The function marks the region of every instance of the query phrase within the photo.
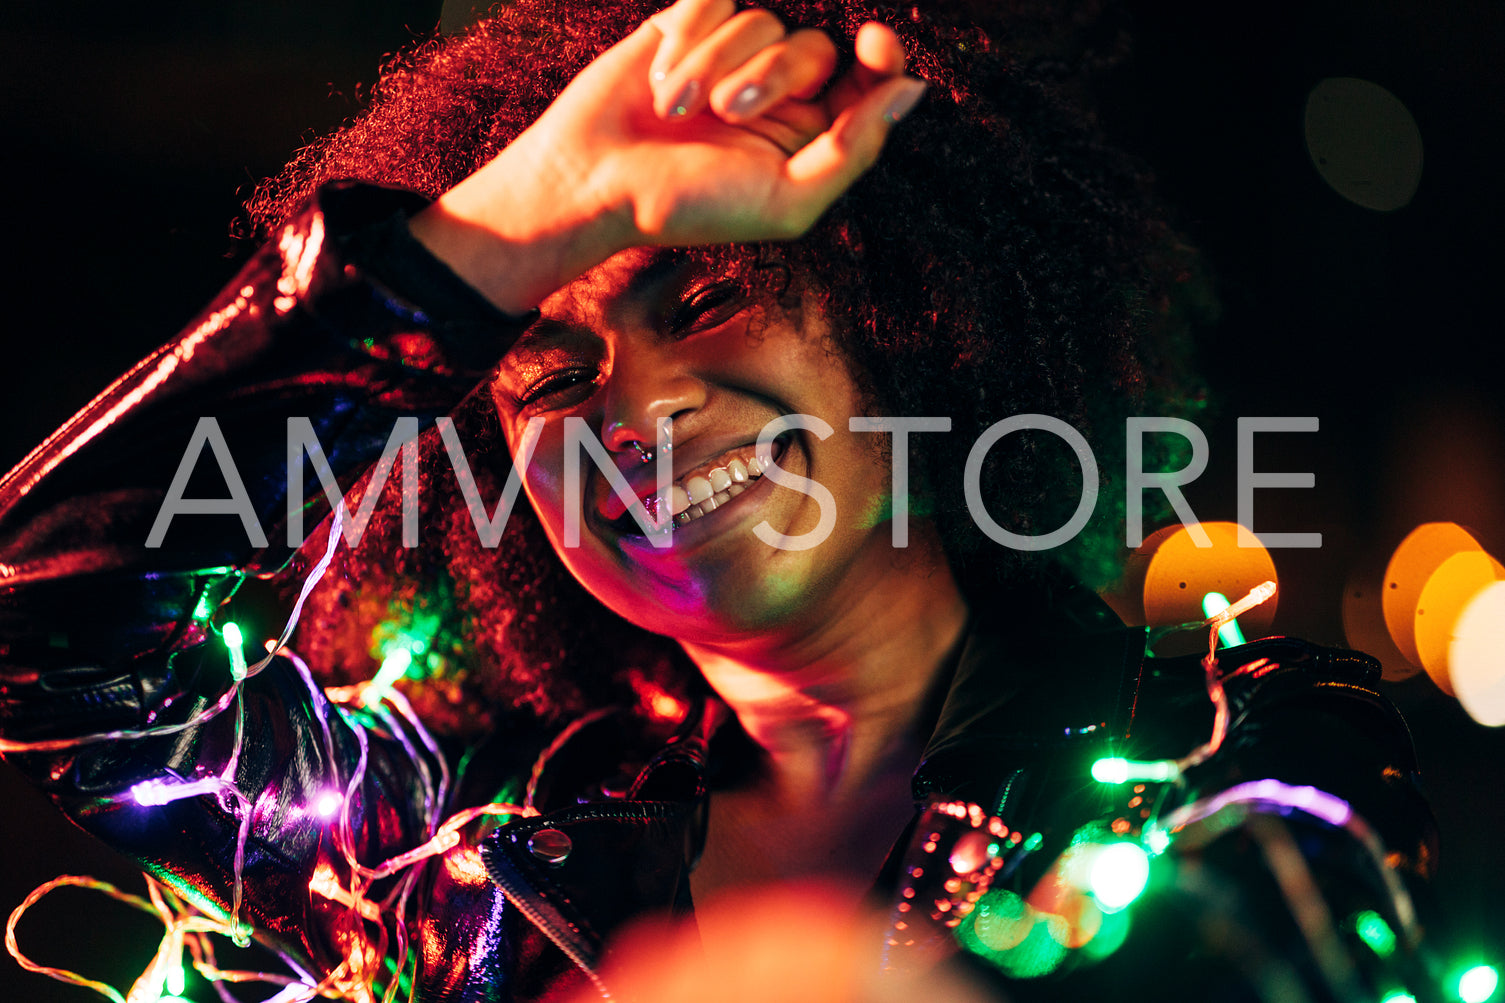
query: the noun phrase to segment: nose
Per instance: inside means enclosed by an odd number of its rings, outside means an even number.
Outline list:
[[[689,417],[705,403],[706,387],[693,371],[681,347],[671,342],[660,345],[645,344],[646,339],[633,339],[619,344],[605,390],[602,441],[609,449],[620,452],[654,448],[657,441],[659,418],[669,418],[676,422]]]

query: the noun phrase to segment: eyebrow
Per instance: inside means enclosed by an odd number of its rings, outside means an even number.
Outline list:
[[[691,260],[682,248],[658,248],[653,251],[645,263],[633,273],[620,295],[630,298],[646,295],[673,278]],[[554,318],[540,317],[514,343],[513,350],[530,350],[586,331],[580,325]]]
[[[532,350],[540,347],[545,343],[559,341],[573,334],[582,333],[578,325],[551,318],[541,317],[533,322],[517,339],[506,354],[510,356],[513,352]]]
[[[654,251],[644,265],[629,280],[626,291],[630,295],[639,295],[670,280],[689,261],[689,257],[682,248],[661,248]]]

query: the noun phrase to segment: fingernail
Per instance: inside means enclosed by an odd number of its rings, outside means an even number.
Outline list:
[[[731,114],[738,117],[747,116],[760,102],[765,94],[763,88],[755,84],[748,84],[739,90],[727,104],[727,111]]]
[[[884,113],[884,119],[891,124],[897,122],[906,116],[914,107],[926,90],[926,82],[919,80],[905,82],[905,86],[892,98]]]
[[[691,80],[684,85],[672,103],[669,112],[669,117],[683,117],[688,114],[691,106],[698,96],[701,88],[699,81]]]

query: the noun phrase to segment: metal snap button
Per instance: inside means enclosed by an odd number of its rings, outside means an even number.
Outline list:
[[[528,850],[536,858],[551,864],[561,864],[569,855],[574,847],[571,838],[563,831],[553,828],[545,828],[537,831],[528,839]]]

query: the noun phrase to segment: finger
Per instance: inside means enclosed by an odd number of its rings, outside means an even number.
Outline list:
[[[855,52],[859,66],[881,77],[892,77],[904,72],[905,54],[901,43],[891,28],[878,22],[866,22],[859,30],[855,40]]]
[[[680,0],[678,2],[655,15],[646,22],[656,27],[662,35],[662,41],[650,64],[650,79],[656,84],[664,81],[684,57],[718,27],[734,15],[736,11],[734,0]]]
[[[829,128],[792,156],[786,164],[784,186],[779,195],[780,205],[774,207],[776,222],[791,237],[803,233],[827,207],[876,161],[891,126],[908,114],[923,94],[925,82],[908,76],[885,81],[841,113]]]
[[[663,118],[688,118],[705,107],[710,89],[724,77],[768,46],[781,42],[785,36],[784,27],[775,15],[763,9],[750,9],[741,12],[723,23],[684,56],[663,81],[654,83],[656,112]]]
[[[831,40],[821,31],[806,29],[795,32],[779,43],[765,47],[720,81],[711,91],[710,106],[724,120],[735,123],[757,117],[770,108],[788,98],[803,99],[814,95],[828,80],[836,65],[837,51]]]
[[[876,22],[867,22],[860,28],[855,40],[856,63],[832,88],[825,101],[834,117],[859,100],[876,86],[901,74],[905,66],[905,53],[897,35],[888,27]]]

